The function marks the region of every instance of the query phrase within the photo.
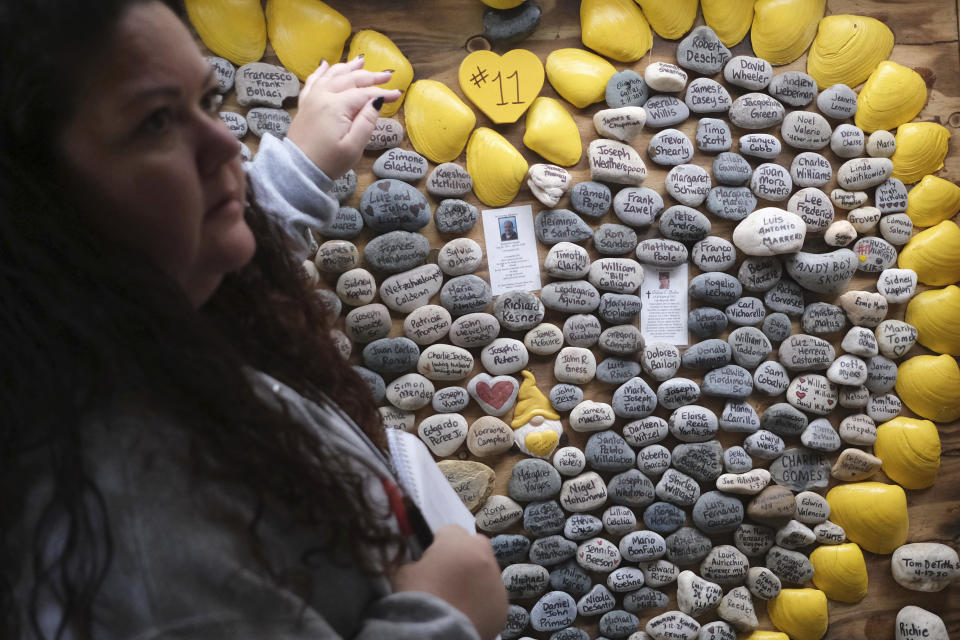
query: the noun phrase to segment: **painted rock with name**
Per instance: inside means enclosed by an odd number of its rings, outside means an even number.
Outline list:
[[[786,253],[794,253],[802,247],[806,232],[806,224],[800,216],[774,207],[766,207],[753,212],[737,225],[732,235],[733,243],[744,253],[751,256],[767,256]]]

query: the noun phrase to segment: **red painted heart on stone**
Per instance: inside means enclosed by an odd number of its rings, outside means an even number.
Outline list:
[[[514,385],[507,381],[499,381],[492,386],[482,381],[477,383],[475,390],[478,397],[486,403],[496,409],[501,409],[514,392]]]
[[[390,190],[391,184],[392,183],[387,182],[383,181],[385,182],[378,182],[377,187],[382,191],[386,192]]]
[[[798,399],[803,399],[806,395],[806,393],[802,392],[796,392],[795,394]]]
[[[827,399],[826,402],[828,406],[833,404],[834,402],[834,400],[832,399]]]

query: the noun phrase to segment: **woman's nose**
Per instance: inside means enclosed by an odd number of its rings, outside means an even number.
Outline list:
[[[224,164],[232,160],[240,153],[241,145],[240,141],[236,139],[219,116],[212,117],[207,113],[201,111],[196,117],[197,145],[197,152],[198,164],[201,175],[208,176],[214,173]]]

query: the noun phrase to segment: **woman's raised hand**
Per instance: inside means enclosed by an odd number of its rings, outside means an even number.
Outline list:
[[[340,177],[356,164],[374,128],[383,102],[393,102],[401,97],[400,90],[387,90],[373,85],[386,83],[392,77],[390,72],[371,72],[363,69],[364,58],[359,57],[344,63],[329,65],[324,60],[314,73],[308,77],[298,99],[298,109],[287,135],[331,180]]]

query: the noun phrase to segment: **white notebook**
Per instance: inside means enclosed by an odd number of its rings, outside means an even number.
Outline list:
[[[428,449],[420,439],[414,435],[398,429],[386,429],[391,454],[402,488],[420,509],[425,520],[432,531],[448,524],[459,525],[471,533],[476,533],[475,518],[465,506],[439,469]]]

